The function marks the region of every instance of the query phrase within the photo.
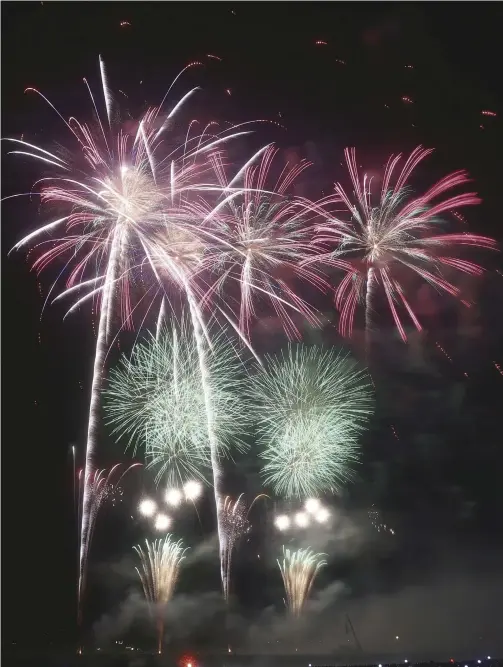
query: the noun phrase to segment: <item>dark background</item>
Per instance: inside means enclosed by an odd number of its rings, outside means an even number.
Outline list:
[[[201,60],[207,66],[189,72],[178,91],[200,84],[203,90],[191,108],[195,116],[240,121],[262,118],[280,123],[287,129],[266,125],[259,129],[256,141],[276,140],[280,146],[316,161],[305,182],[305,194],[315,197],[345,175],[341,167],[343,148],[354,144],[368,169],[380,167],[392,151],[409,151],[420,142],[437,150],[419,171],[426,186],[449,170],[467,168],[484,203],[466,214],[472,230],[501,238],[502,110],[499,64],[503,11],[499,3],[185,3],[43,3],[2,3],[2,135],[34,140],[46,147],[68,140],[63,124],[39,98],[22,94],[27,85],[39,88],[65,116],[86,117],[91,111],[82,77],[99,91],[98,53],[106,60],[111,89],[126,91],[132,116],[159,100],[178,71],[190,60]],[[365,444],[365,460],[360,481],[340,503],[346,519],[362,537],[358,547],[340,541],[339,558],[322,581],[328,596],[335,581],[344,582],[348,593],[323,611],[319,641],[322,647],[349,610],[368,651],[392,650],[395,624],[403,624],[404,650],[443,649],[501,652],[501,512],[502,506],[500,413],[503,395],[503,378],[493,363],[503,368],[500,259],[494,256],[483,259],[491,270],[473,293],[478,305],[467,317],[454,303],[435,302],[434,312],[425,315],[428,333],[405,348],[384,320],[379,340],[374,380],[378,383],[378,410]],[[42,220],[37,203],[21,198],[4,202],[2,214],[2,540],[3,644],[38,646],[70,644],[75,638],[75,539],[69,445],[84,443],[93,344],[89,313],[62,322],[63,308],[49,306],[39,318],[52,275],[34,277],[22,252],[6,257],[13,243]],[[124,555],[142,531],[126,522],[128,511],[104,516],[93,551],[87,633],[91,636],[105,610],[112,620],[131,583],[123,583]],[[262,608],[281,599],[277,573],[243,555],[237,573],[241,617],[257,619]],[[38,173],[32,164],[2,153],[2,197],[29,190]],[[373,503],[397,530],[396,540],[373,541],[366,516]],[[202,586],[217,589],[213,565],[203,564],[186,584],[187,596]],[[425,637],[422,622],[434,609],[439,616],[438,635]],[[207,646],[216,621],[210,616],[198,641]],[[340,344],[335,327],[326,328],[323,338]],[[104,431],[110,459],[117,452]],[[268,530],[259,530],[258,543],[267,542]],[[498,114],[496,118],[480,115],[487,108]],[[208,60],[207,53],[219,56],[223,61]]]

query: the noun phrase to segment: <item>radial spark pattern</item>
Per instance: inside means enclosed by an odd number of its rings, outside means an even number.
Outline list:
[[[467,307],[460,289],[451,280],[451,275],[457,272],[478,276],[484,271],[479,264],[458,257],[459,251],[469,246],[481,248],[495,248],[497,243],[492,239],[462,231],[449,233],[442,230],[441,216],[465,206],[476,205],[481,201],[474,192],[447,195],[453,188],[466,185],[469,181],[467,174],[461,170],[445,177],[421,195],[412,196],[407,184],[414,168],[433,151],[418,146],[410,155],[396,178],[395,173],[402,155],[390,156],[385,169],[379,194],[372,187],[372,179],[365,174],[362,179],[358,172],[355,149],[346,149],[345,155],[354,192],[351,197],[338,182],[335,187],[336,201],[343,204],[344,212],[330,215],[327,223],[320,226],[318,240],[321,246],[332,246],[329,253],[320,253],[315,261],[330,263],[348,272],[335,291],[335,302],[340,311],[340,330],[345,335],[351,335],[356,307],[360,303],[365,303],[366,331],[370,331],[376,291],[382,288],[397,328],[403,341],[407,338],[400,309],[405,310],[416,328],[421,331],[421,325],[406,294],[405,280],[407,271],[411,271],[438,291],[458,297]]]
[[[130,359],[124,358],[117,369],[112,370],[105,404],[109,423],[113,425],[114,431],[133,447],[144,446],[148,464],[157,468],[157,480],[166,479],[169,487],[195,476],[204,476],[211,464],[208,438],[207,409],[201,378],[196,341],[188,325],[183,323],[179,326],[165,327],[158,337],[150,337],[147,341],[136,346]],[[218,441],[218,456],[224,456],[232,446],[239,448],[243,446],[238,437],[247,421],[239,406],[240,362],[234,350],[221,335],[212,337],[212,349],[208,353],[209,372],[208,379],[212,400],[212,423]]]
[[[221,153],[212,155],[214,169],[225,197],[212,208],[208,207],[208,200],[199,200],[191,207],[193,216],[206,220],[213,229],[207,262],[212,270],[213,279],[210,292],[220,291],[224,286],[231,294],[236,293],[239,306],[239,331],[248,338],[250,323],[256,316],[256,302],[269,302],[290,338],[299,338],[300,334],[294,315],[299,315],[313,325],[319,324],[314,309],[300,297],[294,285],[299,280],[308,282],[323,290],[328,286],[312,267],[301,264],[313,253],[312,238],[314,220],[320,216],[321,206],[292,194],[297,179],[310,164],[304,161],[296,165],[284,165],[275,180],[271,170],[278,150],[268,145],[252,157],[232,178],[228,178]],[[235,187],[237,183],[242,183],[242,190]]]
[[[261,455],[265,462],[263,470],[264,482],[272,484],[277,494],[289,497],[296,496],[302,498],[336,490],[352,478],[354,465],[359,455],[358,439],[372,410],[372,402],[367,375],[351,359],[332,350],[299,345],[290,347],[284,355],[266,359],[266,371],[260,371],[252,378],[251,391],[252,404],[256,406],[256,414],[263,451]]]

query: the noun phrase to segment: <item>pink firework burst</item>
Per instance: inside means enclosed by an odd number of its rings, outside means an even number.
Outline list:
[[[480,200],[474,192],[447,195],[453,188],[465,185],[470,181],[465,171],[458,171],[444,177],[423,194],[412,196],[407,184],[414,168],[433,151],[418,146],[406,160],[400,172],[395,172],[403,156],[399,155],[390,157],[385,168],[381,189],[377,196],[372,187],[372,179],[365,174],[361,177],[357,169],[355,149],[345,149],[345,156],[354,192],[350,196],[339,182],[335,184],[335,202],[344,204],[343,210],[327,216],[326,222],[318,227],[317,245],[324,250],[314,260],[344,269],[347,273],[335,290],[335,303],[340,312],[340,332],[351,336],[357,304],[364,303],[367,345],[372,324],[373,300],[378,289],[383,290],[396,326],[402,339],[406,341],[407,337],[400,310],[405,311],[417,329],[421,331],[421,325],[407,297],[400,277],[402,268],[413,272],[439,291],[463,300],[460,289],[445,276],[446,268],[475,276],[482,274],[483,269],[479,264],[453,256],[452,249],[470,247],[496,249],[496,242],[490,238],[465,232],[446,233],[442,231],[441,216],[461,207],[477,205]]]
[[[55,218],[39,227],[16,244],[15,249],[34,246],[39,253],[33,267],[38,273],[59,259],[64,264],[58,278],[66,279],[65,289],[56,298],[71,296],[76,299],[68,312],[72,312],[87,301],[93,301],[98,318],[97,338],[93,369],[86,449],[80,547],[79,605],[83,597],[87,556],[92,529],[92,486],[94,477],[101,387],[106,354],[110,345],[114,316],[120,315],[120,327],[131,327],[134,310],[143,302],[149,311],[157,296],[164,296],[166,278],[180,286],[179,271],[173,271],[174,265],[163,265],[163,273],[159,275],[155,253],[161,238],[171,243],[172,254],[178,258],[180,247],[186,248],[190,233],[182,229],[182,217],[179,213],[185,199],[197,192],[219,190],[218,185],[205,184],[206,173],[210,173],[207,154],[223,142],[246,133],[231,127],[221,133],[190,133],[196,121],[191,122],[184,141],[172,148],[166,148],[164,137],[184,103],[197,89],[192,89],[173,105],[168,113],[161,112],[169,92],[183,71],[201,63],[190,63],[175,79],[159,106],[148,109],[131,134],[119,123],[104,64],[99,58],[104,114],[100,115],[97,103],[86,81],[97,123],[90,125],[73,118],[66,120],[48,99],[36,91],[59,116],[73,137],[73,146],[63,155],[21,140],[11,139],[20,149],[13,152],[50,166],[58,174],[38,180],[44,210],[49,206],[61,209]],[[138,299],[134,300],[132,288],[135,281],[142,283]],[[144,282],[149,269],[152,280]]]
[[[319,324],[315,311],[297,292],[295,281],[305,281],[322,290],[328,286],[321,276],[304,262],[313,252],[312,238],[314,230],[314,222],[322,212],[320,202],[312,202],[292,194],[297,179],[310,164],[304,161],[292,166],[285,164],[276,179],[272,178],[271,166],[279,151],[271,146],[266,146],[250,159],[232,178],[228,178],[222,153],[215,153],[210,157],[224,196],[212,207],[207,199],[200,199],[191,206],[192,215],[203,221],[201,232],[212,240],[204,266],[211,268],[212,277],[205,295],[205,301],[226,287],[226,295],[236,294],[232,287],[237,285],[239,314],[236,318],[240,334],[249,340],[251,320],[256,317],[256,302],[262,300],[270,303],[290,338],[300,338],[300,333],[292,316],[297,312],[314,325]],[[231,300],[227,297],[228,320],[232,322]]]

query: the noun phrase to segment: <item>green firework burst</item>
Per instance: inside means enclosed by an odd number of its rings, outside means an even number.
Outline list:
[[[267,358],[265,371],[260,371],[252,378],[250,395],[259,429],[259,442],[263,448],[260,456],[264,459],[263,476],[265,483],[272,485],[276,493],[288,497],[305,497],[337,490],[354,476],[354,465],[359,459],[359,438],[372,411],[372,395],[367,374],[352,359],[331,349],[298,345],[289,347],[281,356]]]

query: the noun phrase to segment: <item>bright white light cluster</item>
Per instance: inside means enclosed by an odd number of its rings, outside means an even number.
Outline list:
[[[201,496],[203,489],[202,484],[194,480],[189,481],[180,489],[174,487],[166,490],[164,497],[166,504],[173,508],[179,507],[183,501],[190,502],[194,502]],[[166,532],[171,526],[172,522],[172,518],[164,512],[158,510],[158,505],[155,500],[148,498],[144,498],[139,505],[139,511],[142,516],[153,520],[154,529],[160,532]]]
[[[328,509],[322,505],[319,499],[315,498],[310,498],[306,500],[303,510],[297,511],[292,515],[282,514],[276,517],[274,523],[277,529],[282,532],[288,530],[293,527],[300,529],[304,529],[310,526],[313,522],[319,524],[327,524],[330,518],[330,513]]]

